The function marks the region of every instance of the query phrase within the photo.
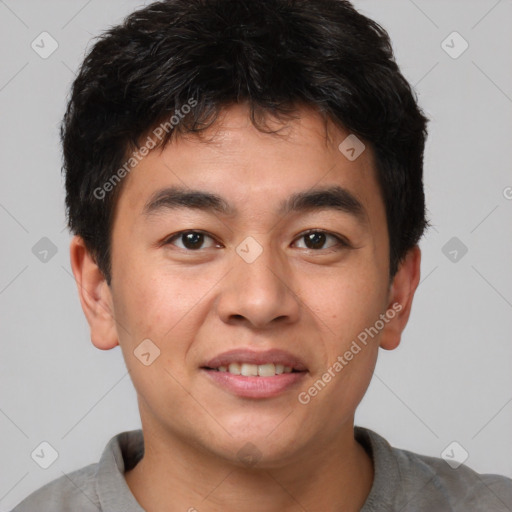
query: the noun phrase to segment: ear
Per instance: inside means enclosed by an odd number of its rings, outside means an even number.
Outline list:
[[[390,289],[387,310],[397,312],[394,316],[386,325],[385,329],[382,330],[380,341],[380,347],[387,350],[394,350],[399,344],[401,339],[401,335],[407,324],[410,313],[414,295],[419,283],[420,277],[421,251],[417,245],[408,251],[405,258],[400,265],[398,270],[393,279]]]
[[[116,324],[113,313],[113,305],[111,291],[95,260],[86,247],[82,237],[74,236],[70,244],[70,255],[71,265],[77,286],[81,305],[90,327],[92,344],[103,351],[114,348],[118,343]]]

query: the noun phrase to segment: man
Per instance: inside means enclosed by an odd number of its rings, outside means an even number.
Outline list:
[[[171,0],[148,5],[103,35],[88,54],[75,81],[62,128],[69,227],[75,235],[70,247],[71,263],[94,346],[104,350],[120,345],[137,394],[143,431],[123,432],[111,440],[98,464],[94,464],[48,484],[22,502],[14,511],[42,510],[161,511],[389,511],[512,510],[512,481],[497,475],[480,475],[463,465],[454,471],[442,460],[393,448],[375,432],[354,425],[354,413],[371,380],[379,348],[390,350],[398,347],[420,277],[419,241],[426,226],[422,173],[427,121],[394,61],[387,32],[341,0],[235,0]]]

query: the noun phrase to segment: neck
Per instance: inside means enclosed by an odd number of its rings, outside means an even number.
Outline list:
[[[373,465],[371,459],[361,445],[354,440],[353,422],[342,429],[336,439],[322,445],[316,445],[304,453],[294,456],[294,460],[278,467],[265,467],[263,461],[255,466],[245,468],[170,436],[143,427],[145,444],[144,458],[131,470],[125,473],[127,483],[138,502],[148,512],[173,511],[206,512],[225,512],[249,509],[254,512],[288,512],[300,510],[321,510],[325,512],[355,512],[361,509],[370,491],[373,480]]]

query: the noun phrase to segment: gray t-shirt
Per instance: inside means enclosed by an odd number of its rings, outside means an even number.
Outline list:
[[[463,465],[454,470],[443,459],[426,456],[392,447],[385,439],[371,430],[355,426],[355,437],[373,459],[375,472],[373,485],[361,512],[474,512],[512,512],[512,480],[503,476],[488,474],[479,474]],[[134,467],[143,456],[144,446],[142,430],[135,430],[121,433],[113,437],[107,445],[99,462],[87,466],[55,480],[35,491],[19,504],[12,512],[145,512],[131,492],[124,478],[124,472]]]

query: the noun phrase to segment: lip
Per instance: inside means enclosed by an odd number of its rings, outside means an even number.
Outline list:
[[[297,386],[307,374],[307,371],[285,373],[271,377],[248,377],[231,374],[227,372],[220,372],[216,370],[202,368],[201,371],[217,385],[223,389],[239,397],[246,398],[270,398],[278,396],[287,390]]]
[[[297,386],[309,372],[302,360],[286,351],[275,349],[264,351],[257,351],[245,349],[236,349],[221,354],[211,359],[201,367],[201,371],[219,387],[239,397],[246,398],[270,398],[278,396],[289,389]],[[250,376],[235,375],[228,372],[220,372],[215,369],[221,366],[228,366],[232,363],[246,363],[258,365],[269,363],[279,364],[293,368],[291,373],[284,373],[270,377]]]
[[[257,351],[245,349],[236,349],[225,352],[211,359],[201,366],[202,368],[211,369],[221,366],[228,366],[232,363],[246,363],[260,365],[268,363],[280,364],[284,366],[288,366],[298,372],[306,372],[308,367],[297,357],[286,351],[274,349],[263,351]]]

